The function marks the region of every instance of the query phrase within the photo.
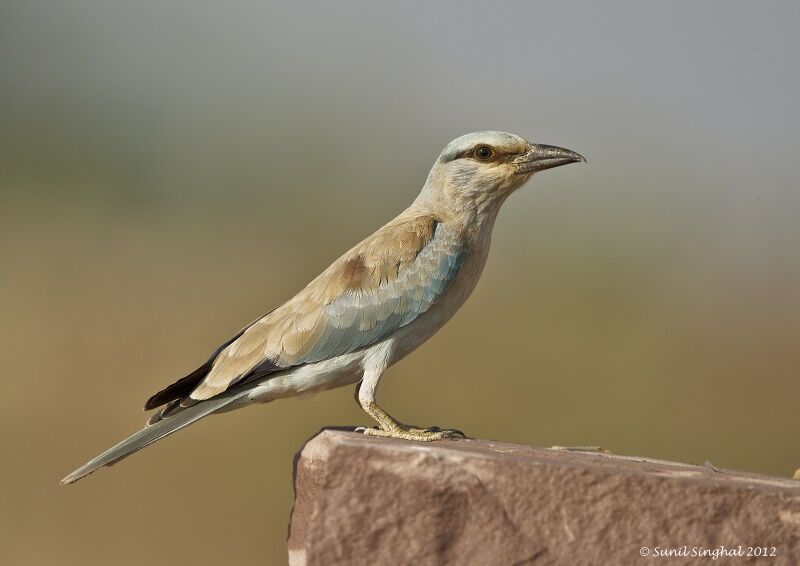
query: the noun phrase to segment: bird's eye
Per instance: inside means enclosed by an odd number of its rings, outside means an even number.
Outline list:
[[[474,153],[475,157],[482,161],[487,161],[493,157],[494,152],[490,146],[484,145],[480,145],[475,148]]]

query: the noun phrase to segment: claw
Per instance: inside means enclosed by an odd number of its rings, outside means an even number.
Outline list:
[[[467,438],[466,434],[459,430],[455,429],[442,429],[436,426],[421,429],[417,428],[410,428],[408,432],[419,433],[437,433],[445,435],[445,437],[450,438]]]
[[[441,429],[434,427],[428,429],[412,428],[411,427],[386,430],[379,428],[358,427],[356,430],[366,435],[400,439],[423,442],[427,442],[446,439],[467,438],[463,432],[453,429]]]

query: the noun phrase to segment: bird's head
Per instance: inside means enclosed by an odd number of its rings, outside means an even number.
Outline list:
[[[431,204],[435,203],[456,210],[494,210],[515,190],[525,183],[534,173],[567,164],[586,161],[582,156],[573,151],[558,147],[531,143],[518,136],[503,132],[486,131],[467,134],[455,139],[446,146],[434,164],[420,198]]]

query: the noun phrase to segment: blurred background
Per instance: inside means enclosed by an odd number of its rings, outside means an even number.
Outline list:
[[[288,298],[344,251],[392,217],[414,199],[440,149],[454,137],[473,130],[496,129],[580,151],[590,163],[543,173],[513,197],[498,219],[489,263],[475,295],[445,329],[386,375],[378,397],[393,414],[408,422],[454,426],[478,437],[539,445],[600,445],[616,452],[790,476],[800,465],[798,414],[800,351],[800,188],[798,183],[800,72],[800,4],[791,2],[619,3],[486,2],[273,4],[262,2],[38,2],[2,0],[0,12],[0,440],[1,451],[0,544],[8,564],[280,564],[286,560],[285,540],[292,499],[292,456],[304,441],[325,425],[369,424],[347,387],[304,400],[287,400],[207,419],[70,488],[57,486],[61,476],[142,426],[146,397],[192,370],[244,324]]]

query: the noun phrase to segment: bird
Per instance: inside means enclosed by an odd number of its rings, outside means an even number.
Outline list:
[[[587,160],[576,152],[559,147],[528,142],[520,136],[504,132],[484,131],[462,135],[445,146],[433,165],[420,192],[409,207],[336,260],[291,299],[244,327],[212,353],[208,360],[196,370],[148,398],[144,410],[159,409],[148,418],[145,427],[67,475],[60,483],[68,485],[145,447],[205,417],[250,405],[355,384],[355,400],[378,425],[357,429],[367,435],[425,442],[465,436],[455,429],[421,428],[404,424],[379,407],[376,398],[377,385],[385,370],[421,345],[450,320],[474,290],[487,260],[493,227],[502,203],[537,172]]]

